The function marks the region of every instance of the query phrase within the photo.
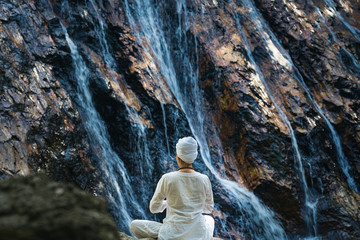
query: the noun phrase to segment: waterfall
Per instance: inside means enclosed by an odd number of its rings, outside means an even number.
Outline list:
[[[166,116],[166,114],[165,109],[163,104],[162,103],[160,104],[161,106],[163,117],[164,130],[166,142],[167,151],[168,155],[170,155],[170,151],[169,142],[167,131]]]
[[[113,57],[110,52],[110,48],[108,42],[106,38],[106,26],[103,21],[94,0],[90,0],[91,5],[95,12],[95,18],[98,22],[98,24],[95,24],[95,31],[101,47],[101,51],[108,71],[110,74],[110,79],[105,75],[100,72],[104,80],[113,84],[115,89],[120,89],[119,93],[122,97],[122,101],[124,105],[131,123],[134,139],[135,144],[134,145],[135,150],[133,154],[135,155],[133,159],[138,158],[140,167],[140,174],[143,179],[149,178],[153,174],[154,166],[150,156],[147,140],[146,133],[146,128],[142,122],[138,113],[136,109],[134,109],[127,104],[125,94],[120,86],[117,81],[124,81],[126,85],[125,78],[119,79],[116,75],[116,63]],[[149,195],[147,188],[141,188],[136,190],[142,194],[141,200],[147,200]],[[166,129],[166,122],[164,122],[165,126],[165,133],[167,144],[167,149],[169,154],[169,147]],[[147,203],[145,203],[145,207],[147,210]],[[162,109],[164,113],[163,105],[161,104]],[[137,217],[144,217],[141,215]],[[164,119],[166,116],[164,115]]]
[[[273,45],[281,56],[281,61],[286,61],[286,67],[290,67],[290,71],[298,82],[305,92],[307,97],[323,120],[329,129],[331,134],[331,137],[335,146],[337,153],[337,158],[341,169],[346,177],[349,186],[353,189],[358,192],[358,190],[353,177],[349,174],[350,166],[346,157],[342,149],[340,137],[338,135],[336,131],[319,106],[316,102],[307,86],[306,85],[299,71],[294,64],[290,56],[282,46],[273,33],[264,21],[260,22],[261,17],[257,10],[249,0],[245,0],[241,2],[243,2],[247,7],[252,9],[251,12],[256,14],[255,18],[257,22],[258,20],[257,26],[259,27],[259,31],[269,35],[269,38],[263,40],[266,42],[270,39]]]
[[[235,212],[241,210],[243,217],[239,217],[238,227],[243,231],[247,231],[253,239],[286,239],[287,237],[281,226],[274,218],[274,213],[264,206],[256,196],[238,183],[231,181],[220,175],[211,162],[210,150],[206,140],[207,137],[204,130],[204,121],[206,116],[204,110],[202,95],[198,85],[198,70],[192,65],[188,49],[186,44],[188,40],[184,32],[183,26],[179,25],[175,32],[180,49],[179,51],[181,62],[173,62],[169,48],[170,43],[166,39],[162,23],[157,13],[156,4],[147,0],[138,0],[131,3],[125,0],[125,10],[133,29],[139,29],[139,32],[134,33],[138,35],[138,39],[146,39],[147,43],[142,46],[150,46],[147,50],[151,56],[155,56],[161,71],[173,93],[187,117],[192,132],[199,143],[203,162],[216,181],[226,193],[232,203]],[[177,11],[180,13],[185,9],[183,1],[177,1]],[[175,64],[181,66],[182,72],[182,77],[176,73]],[[222,223],[220,227],[222,226],[225,233],[228,229],[226,223]],[[181,15],[179,14],[179,21],[187,23],[185,19],[180,19]],[[184,17],[186,18],[188,14],[184,13]],[[197,44],[195,39],[193,44]]]
[[[132,218],[129,213],[129,208],[139,211],[139,214],[145,217],[146,215],[139,204],[132,188],[132,185],[126,169],[122,161],[116,153],[112,149],[109,141],[109,137],[104,123],[95,108],[92,98],[88,83],[88,78],[89,70],[86,65],[75,44],[70,38],[66,28],[62,27],[66,37],[66,40],[71,51],[71,55],[75,72],[73,75],[76,79],[78,86],[78,94],[79,102],[83,111],[85,125],[91,145],[98,155],[99,161],[97,164],[99,168],[101,175],[100,177],[105,189],[104,193],[109,202],[109,204],[115,219],[118,224],[124,226],[126,230],[132,220]]]
[[[359,42],[360,40],[360,36],[357,29],[353,27],[346,22],[341,15],[337,10],[336,5],[333,0],[323,0],[330,9],[331,13],[337,17],[344,25],[352,34]]]
[[[131,236],[130,223],[133,219],[162,220],[167,213],[150,214],[149,203],[159,179],[164,173],[177,170],[175,155],[177,139],[192,135],[199,144],[199,155],[194,164],[195,170],[210,177],[214,195],[215,236],[225,239],[259,240],[288,239],[314,240],[325,239],[360,239],[360,79],[360,1],[330,0],[289,1],[279,0],[43,0],[34,1],[7,0],[0,2],[0,81],[1,102],[0,135],[0,179],[29,172],[45,171],[53,180],[69,182],[107,201],[110,213],[119,231]],[[8,213],[14,215],[18,209],[14,208]]]
[[[332,139],[336,149],[338,162],[340,167],[346,178],[349,187],[359,193],[357,186],[354,179],[349,172],[351,168],[347,159],[343,151],[340,138],[337,133],[335,129],[313,97],[311,93],[301,75],[299,71],[293,63],[289,55],[285,55],[285,56],[291,64],[294,75],[304,90],[308,99],[309,99],[316,110],[322,118],[328,127],[330,131]],[[347,24],[346,25],[356,37],[356,32]],[[341,19],[344,23],[346,23],[341,16],[337,13],[337,17]],[[355,66],[358,66],[355,59],[352,57],[350,58],[353,59]],[[329,4],[333,1],[327,1]]]
[[[230,205],[232,217],[236,218],[237,224],[236,229],[245,239],[248,235],[253,239],[287,239],[285,232],[272,211],[267,208],[255,195],[240,184],[228,179],[225,174],[213,165],[213,156],[208,146],[206,120],[211,117],[205,110],[205,105],[202,92],[198,84],[199,80],[199,58],[198,53],[190,52],[192,48],[198,49],[198,43],[196,37],[190,37],[185,33],[190,29],[192,17],[187,8],[185,0],[176,0],[176,11],[177,23],[175,29],[167,29],[158,12],[163,1],[141,0],[125,0],[123,4],[130,26],[151,59],[155,58],[156,64],[184,113],[189,124],[192,133],[199,143],[202,160],[201,164],[210,176],[215,187],[214,191],[221,191],[220,197]],[[77,47],[68,34],[67,29],[63,28],[67,43],[70,49],[78,88],[78,96],[89,140],[99,159],[97,163],[104,189],[105,196],[108,200],[114,217],[120,228],[128,230],[129,224],[134,217],[149,218],[146,199],[153,193],[149,191],[149,183],[146,179],[151,178],[154,171],[154,161],[150,155],[146,129],[137,110],[128,105],[126,101],[126,96],[118,82],[126,79],[117,77],[117,64],[111,54],[112,50],[106,39],[107,27],[94,0],[89,0],[90,5],[94,12],[94,22],[96,37],[99,42],[100,49],[108,74],[99,72],[104,81],[119,90],[118,95],[126,108],[127,114],[130,119],[134,148],[134,159],[138,158],[133,165],[140,168],[140,176],[133,176],[129,174],[123,162],[116,152],[111,148],[109,135],[104,122],[95,108],[92,96],[88,84],[89,70]],[[250,0],[241,0],[231,2],[237,4],[241,3],[247,8],[252,22],[262,37],[261,41],[268,45],[268,52],[274,65],[278,64],[287,69],[297,81],[304,91],[307,98],[324,121],[329,130],[336,149],[338,162],[351,188],[358,192],[357,187],[350,173],[350,166],[342,149],[340,137],[315,100],[288,54],[277,39]],[[277,103],[273,93],[252,53],[251,46],[244,33],[242,24],[236,14],[231,13],[237,25],[238,33],[244,45],[250,63],[256,71],[253,77],[259,79],[264,87],[269,98],[274,105],[290,135],[295,164],[304,195],[304,216],[307,226],[308,238],[316,239],[317,234],[316,219],[316,209],[318,198],[312,191],[312,182],[309,187],[305,177],[305,164],[309,165],[309,173],[311,179],[311,166],[301,155],[293,127],[282,106]],[[166,122],[167,116],[163,103],[160,103],[164,128],[164,146],[159,146],[159,153],[156,157],[162,154],[170,156],[170,149],[168,131]],[[340,44],[335,35],[327,25],[326,20],[317,8],[318,14],[331,34],[333,39],[345,52],[352,60],[354,65],[359,69],[356,59]],[[233,230],[224,219],[215,228],[225,234]],[[159,159],[160,164],[168,167],[167,159]],[[348,24],[346,28],[352,28],[352,34],[356,37],[357,32]],[[136,179],[137,187],[131,181],[138,177],[143,179]],[[177,49],[176,53],[170,51],[175,45]],[[215,203],[217,208],[221,210],[221,203]],[[223,159],[219,152],[216,159]],[[235,237],[229,233],[228,238]]]
[[[347,182],[350,188],[352,188],[354,191],[359,192],[359,191],[355,182],[354,178],[350,175],[349,171],[351,168],[347,159],[343,151],[341,144],[341,140],[336,131],[321,109],[312,96],[309,89],[307,87],[301,75],[295,67],[294,66],[294,71],[295,73],[298,77],[297,78],[299,82],[305,91],[308,98],[312,103],[314,107],[322,118],[330,130],[332,139],[336,148],[338,162],[342,171],[346,177]]]
[[[248,10],[249,15],[252,15],[250,20],[253,20],[265,43],[267,44],[271,43],[279,54],[273,54],[272,59],[282,65],[286,68],[290,67],[290,71],[303,89],[307,97],[310,101],[315,109],[322,118],[330,131],[332,139],[336,148],[338,162],[341,169],[346,177],[349,187],[358,192],[357,187],[353,178],[349,173],[350,167],[342,148],[340,138],[332,125],[316,102],[306,85],[300,73],[293,63],[291,58],[272,32],[256,9],[251,1],[247,0],[242,0],[241,2]],[[305,177],[302,160],[298,147],[297,141],[290,123],[287,119],[286,116],[275,102],[266,83],[261,75],[261,70],[256,67],[256,71],[259,75],[272,101],[280,114],[290,133],[293,147],[295,150],[295,158],[297,161],[299,172],[305,194],[305,200],[306,214],[305,218],[307,221],[307,226],[308,230],[311,229],[315,237],[317,236],[316,221],[316,207],[318,200],[312,193],[308,187]],[[346,23],[338,13],[336,15],[352,33],[357,38],[357,34],[353,29],[353,28]],[[338,43],[341,48],[349,55],[357,69],[359,65],[352,55]],[[246,46],[248,55],[254,66],[256,66],[255,60],[251,58],[251,52],[248,46]],[[321,11],[317,11],[326,26],[326,22],[320,12]],[[329,30],[332,35],[335,42],[338,42],[335,36],[330,29]],[[327,0],[326,2],[334,9],[334,4]],[[242,32],[242,38],[245,43],[247,42],[246,37]],[[268,51],[274,51],[274,48],[273,49]]]
[[[306,210],[305,219],[309,233],[309,234],[313,234],[316,236],[317,232],[316,225],[316,205],[318,200],[311,193],[306,180],[305,175],[305,171],[303,165],[303,161],[299,149],[297,140],[293,129],[290,122],[284,112],[276,102],[273,96],[269,87],[264,78],[262,73],[253,57],[248,41],[244,33],[241,25],[239,21],[237,16],[234,16],[235,21],[239,29],[240,35],[245,47],[247,54],[252,65],[255,68],[257,77],[260,79],[271,101],[274,105],[277,111],[280,115],[289,132],[291,139],[292,147],[294,151],[294,156],[295,164],[299,172],[299,175],[304,193],[305,197],[305,212]],[[258,16],[252,16],[252,18],[258,19]],[[248,8],[252,6],[247,5]],[[255,12],[250,10],[249,12]]]
[[[308,97],[311,101],[313,105],[318,112],[324,120],[330,130],[332,137],[334,143],[337,151],[337,156],[340,167],[347,179],[348,185],[354,190],[359,193],[357,186],[354,179],[349,172],[350,166],[346,157],[342,149],[341,142],[340,138],[336,132],[336,131],[330,122],[326,117],[318,105],[313,98],[310,92],[297,69],[294,69],[299,77],[299,81],[305,90]],[[360,68],[359,64],[352,54],[342,46],[342,45],[337,39],[335,35],[328,25],[325,18],[320,11],[318,7],[315,6],[315,9],[325,26],[330,33],[333,39],[341,48],[351,59],[354,65],[357,69],[359,75]],[[336,10],[335,3],[330,0],[325,1],[335,14],[337,18],[342,21],[343,24],[348,28],[355,38],[359,40],[359,34],[357,34],[353,27],[350,26],[341,16]]]
[[[346,54],[351,60],[354,66],[355,66],[357,70],[357,74],[359,74],[360,72],[360,66],[358,62],[354,56],[349,52],[337,38],[335,34],[330,28],[325,18],[318,7],[314,6],[317,13],[319,17],[331,35],[332,39],[332,41],[336,43]],[[314,5],[313,2],[312,4]],[[330,40],[329,42],[331,43]],[[320,27],[319,25],[318,27]]]

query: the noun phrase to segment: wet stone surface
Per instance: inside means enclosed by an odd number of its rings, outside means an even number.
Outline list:
[[[157,8],[166,29],[165,33],[170,49],[170,60],[175,61],[174,72],[183,77],[180,43],[188,47],[189,63],[196,71],[206,112],[203,126],[214,167],[226,177],[245,186],[256,194],[275,214],[290,237],[306,236],[308,232],[304,217],[305,201],[303,177],[317,202],[316,221],[318,232],[323,238],[359,239],[360,222],[358,205],[360,196],[350,188],[338,159],[338,152],[325,118],[329,121],[341,140],[341,146],[349,165],[349,172],[356,184],[360,182],[360,105],[359,64],[360,46],[359,29],[360,13],[354,1],[285,1],[255,0],[253,7],[251,1],[188,1],[184,9],[191,24],[185,26],[186,44],[177,38],[178,19],[185,19],[172,2],[162,1]],[[149,44],[145,36],[139,39],[137,33],[142,27],[132,28],[123,2],[109,0],[95,1],[97,13],[89,1],[36,1],[10,0],[0,2],[0,178],[45,170],[50,177],[58,181],[71,182],[92,193],[101,193],[103,189],[100,179],[101,148],[89,140],[86,115],[81,107],[74,67],[62,25],[67,28],[90,72],[88,79],[94,105],[108,131],[113,150],[121,157],[134,184],[153,182],[165,171],[175,169],[172,157],[177,138],[191,134],[187,117],[171,90],[156,54],[148,52]],[[241,238],[236,229],[238,219],[230,217],[234,207],[223,191],[215,192],[215,202],[220,202],[215,221],[227,220],[229,231],[221,233]],[[110,54],[113,59],[112,66],[106,58],[103,43],[99,39],[100,28],[99,17],[103,21]],[[284,118],[289,121],[301,155],[304,175],[300,174],[292,136]],[[143,206],[147,206],[150,196],[144,189],[138,190]],[[202,162],[197,168],[206,173],[210,173]],[[324,3],[335,2],[336,12]],[[144,162],[152,164],[144,170]],[[222,187],[215,183],[215,189]]]

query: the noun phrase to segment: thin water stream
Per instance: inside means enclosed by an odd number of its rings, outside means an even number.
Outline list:
[[[131,107],[128,106],[125,98],[126,98],[125,94],[117,81],[125,81],[124,78],[120,78],[115,74],[117,65],[113,57],[110,52],[110,48],[108,42],[106,38],[106,26],[103,21],[101,17],[97,6],[94,0],[89,0],[95,12],[96,16],[95,20],[97,20],[99,24],[95,24],[95,31],[100,44],[103,56],[107,69],[110,74],[110,79],[105,75],[101,73],[103,78],[106,82],[110,82],[115,85],[115,89],[119,89],[122,97],[123,102],[129,117],[133,121],[130,121],[132,126],[133,134],[136,140],[136,153],[144,163],[145,160],[147,167],[145,168],[140,167],[142,176],[148,175],[152,175],[153,166],[152,166],[147,142],[146,133],[146,128],[142,122],[139,115],[137,111]]]
[[[360,66],[357,60],[343,45],[338,39],[333,31],[331,30],[327,21],[321,12],[319,8],[315,6],[315,10],[317,13],[319,17],[331,35],[332,39],[333,42],[337,43],[337,44],[347,55],[351,60],[353,64],[357,69],[359,72],[360,70]]]
[[[167,149],[167,153],[170,157],[170,151],[169,140],[167,132],[166,114],[166,112],[163,104],[161,103],[160,103],[162,111],[163,119],[164,129],[166,144]]]
[[[316,219],[316,205],[318,200],[312,195],[307,183],[305,176],[304,163],[298,147],[298,142],[291,124],[284,112],[281,108],[276,102],[266,81],[261,71],[253,57],[248,41],[245,35],[241,25],[236,16],[234,16],[236,22],[238,27],[241,38],[246,50],[247,54],[252,65],[256,71],[256,76],[259,77],[265,88],[267,94],[274,105],[277,111],[281,117],[289,132],[291,139],[292,146],[294,153],[294,158],[298,171],[304,193],[305,197],[305,219],[309,233],[309,234],[317,236]]]
[[[126,169],[122,161],[116,153],[112,149],[109,140],[109,136],[105,127],[105,125],[94,106],[89,86],[88,80],[89,70],[79,52],[77,47],[70,37],[65,27],[62,27],[66,37],[66,40],[71,51],[71,55],[75,72],[74,75],[78,84],[78,94],[79,102],[83,110],[84,117],[89,139],[93,148],[98,155],[99,162],[96,164],[99,166],[102,176],[100,176],[104,185],[105,190],[104,192],[108,200],[116,221],[120,225],[128,226],[132,220],[132,218],[129,213],[129,207],[137,210],[139,215],[142,215],[145,219],[146,215],[138,201],[134,192]]]
[[[337,10],[337,8],[335,2],[332,0],[324,0],[324,1],[329,8],[328,9],[332,15],[335,15],[344,25],[352,34],[358,41],[360,41],[360,37],[359,30],[358,30],[352,26],[347,22],[345,20]]]
[[[203,164],[220,190],[225,192],[233,210],[238,214],[238,225],[236,229],[243,236],[249,236],[253,239],[287,239],[287,235],[272,211],[267,208],[254,194],[238,183],[230,180],[214,166],[212,161],[213,157],[208,142],[206,120],[211,117],[205,110],[203,94],[199,86],[198,54],[190,51],[199,44],[196,39],[189,37],[186,33],[190,27],[192,19],[191,13],[187,12],[186,0],[176,0],[176,13],[178,22],[173,29],[163,22],[158,11],[162,1],[142,0],[124,0],[124,9],[133,31],[150,56],[155,57],[160,71],[185,114],[193,134],[199,143]],[[68,34],[66,28],[63,28],[71,53],[78,89],[78,97],[83,113],[91,144],[97,153],[106,196],[110,203],[114,217],[119,225],[126,229],[134,216],[149,219],[146,208],[141,198],[149,190],[145,187],[140,189],[141,194],[135,194],[131,178],[118,154],[111,147],[108,133],[103,121],[95,108],[89,87],[89,71],[77,47]],[[357,191],[357,187],[350,173],[350,167],[342,148],[340,138],[332,125],[316,102],[290,57],[262,18],[250,0],[241,0],[242,4],[249,9],[248,13],[265,43],[270,45],[271,50],[276,52],[272,60],[290,71],[304,90],[308,99],[329,128],[333,142],[336,148],[338,161],[350,187]],[[306,180],[304,165],[308,163],[302,158],[293,128],[282,107],[277,104],[262,72],[252,54],[251,46],[244,33],[242,24],[237,16],[233,15],[239,31],[238,33],[244,45],[251,64],[256,71],[255,77],[260,79],[271,101],[288,129],[294,154],[294,158],[304,193],[305,217],[309,239],[317,239],[316,214],[317,197],[313,194]],[[135,120],[132,124],[136,152],[144,165],[140,167],[142,176],[152,174],[153,163],[149,151],[146,129],[141,122],[138,112],[125,104],[126,110],[129,116]],[[101,50],[106,66],[110,73],[116,72],[117,65],[111,54],[111,49],[106,38],[106,25],[103,21],[95,1],[89,0],[98,21],[95,27]],[[167,133],[166,114],[163,104],[161,105],[166,145],[162,150],[170,155],[169,137]],[[225,233],[230,230],[225,220],[221,220],[216,230]],[[107,83],[119,77],[113,75],[104,75],[102,76]],[[176,54],[170,51],[175,45],[178,50]],[[219,154],[216,159],[223,159]],[[331,7],[331,1],[327,1]]]
[[[146,39],[148,44],[142,44],[148,47],[149,54],[156,57],[160,69],[178,102],[185,113],[189,123],[192,132],[199,143],[201,155],[205,165],[214,177],[213,179],[225,190],[234,207],[240,210],[244,216],[238,224],[240,229],[246,227],[253,239],[287,239],[286,235],[280,224],[275,220],[274,213],[264,206],[256,196],[238,183],[231,181],[220,175],[211,162],[211,156],[204,129],[206,116],[201,92],[198,85],[198,68],[191,63],[195,60],[190,58],[188,42],[192,39],[188,39],[185,32],[184,25],[180,25],[171,33],[176,34],[176,38],[179,42],[172,43],[166,38],[161,19],[157,14],[156,4],[146,0],[136,1],[125,1],[125,10],[133,29],[139,29],[139,32],[135,32],[139,39]],[[187,13],[181,14],[184,9],[185,1],[177,1],[177,11],[184,19],[179,19],[179,23],[183,23],[187,24]],[[175,63],[169,50],[171,44],[176,44],[181,49]],[[177,74],[175,65],[181,69],[181,75]],[[196,39],[191,43],[196,45]],[[226,224],[224,224],[225,229],[222,231],[226,231]]]
[[[286,68],[289,68],[295,78],[303,88],[307,97],[326,124],[330,131],[332,139],[336,148],[338,162],[341,169],[346,177],[349,186],[353,189],[358,192],[358,190],[353,178],[349,173],[350,167],[342,148],[340,138],[332,125],[319,106],[316,102],[307,86],[306,85],[299,71],[293,63],[291,58],[272,32],[256,9],[251,1],[247,0],[242,0],[241,3],[249,10],[245,11],[251,16],[250,19],[254,21],[257,29],[265,42],[268,46],[270,42],[273,47],[269,48],[270,55],[273,60]],[[307,223],[307,227],[309,231],[310,237],[317,237],[316,216],[316,207],[318,200],[309,188],[308,188],[303,167],[303,162],[297,146],[297,141],[290,123],[287,119],[286,116],[275,102],[267,85],[262,76],[261,78],[261,70],[257,67],[256,69],[272,101],[275,105],[287,126],[291,134],[293,146],[296,154],[295,159],[297,159],[298,167],[305,194],[305,206],[307,210],[305,217]],[[346,51],[349,54],[355,66],[358,66],[357,62],[351,54]],[[247,42],[246,37],[240,28],[242,38],[245,43]],[[248,57],[252,54],[247,44]],[[250,61],[256,66],[254,59]],[[276,52],[281,54],[281,58],[277,57],[280,56]],[[356,33],[352,32],[356,38]],[[335,42],[338,39],[334,38]],[[351,31],[350,26],[347,25]]]
[[[244,0],[240,1],[249,9],[250,14],[254,14],[252,18],[256,24],[257,28],[264,40],[267,44],[272,43],[272,47],[273,55],[278,57],[272,58],[280,64],[289,69],[293,76],[304,90],[308,99],[311,103],[315,109],[324,121],[330,131],[331,137],[335,146],[337,153],[337,157],[339,165],[346,178],[348,184],[351,188],[357,192],[359,192],[356,184],[354,179],[349,172],[351,168],[347,159],[343,151],[340,138],[337,133],[335,129],[331,123],[325,115],[323,111],[315,100],[301,75],[299,71],[293,62],[290,56],[270,29],[267,24],[263,19],[261,15],[253,4],[251,0]],[[331,7],[331,1],[326,0]],[[280,53],[281,59],[278,58]]]

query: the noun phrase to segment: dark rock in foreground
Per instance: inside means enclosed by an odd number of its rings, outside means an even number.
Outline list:
[[[28,240],[33,239],[39,240],[44,239],[48,240],[55,239],[82,239],[93,240],[128,239],[119,235],[117,228],[112,218],[108,212],[106,201],[99,197],[95,197],[69,184],[61,184],[51,181],[44,175],[32,175],[25,177],[13,177],[0,182],[0,235],[2,240],[20,240],[24,239]]]
[[[154,51],[148,51],[152,41],[144,36],[141,23],[131,24],[129,9],[137,8],[135,1],[96,0],[91,1],[2,0],[0,7],[0,179],[14,175],[42,171],[56,181],[71,182],[87,191],[105,195],[109,192],[100,166],[109,160],[102,154],[100,141],[91,141],[86,114],[80,103],[78,79],[62,24],[76,45],[89,71],[88,80],[94,106],[109,133],[108,140],[113,151],[119,156],[126,167],[141,207],[146,210],[157,179],[164,173],[175,169],[172,148],[179,137],[190,135],[189,119],[197,123],[196,117],[188,114],[179,106],[192,105],[195,94],[191,94],[193,75],[199,88],[199,104],[204,106],[202,126],[214,168],[229,179],[248,188],[275,213],[288,235],[296,239],[317,235],[323,239],[360,239],[360,196],[351,185],[343,164],[349,165],[348,174],[360,189],[360,34],[360,7],[356,1],[282,1],[278,0],[232,1],[183,1],[175,7],[175,1],[152,1],[160,22],[158,32],[167,36],[166,40],[178,81],[184,90],[181,98],[175,96],[162,62]],[[227,226],[217,225],[217,233],[223,237],[241,238],[238,234],[248,234],[248,229],[258,230],[250,224],[244,224],[238,219],[247,219],[213,178],[218,221],[226,220]],[[309,217],[311,210],[306,195],[311,197],[315,217]],[[210,174],[208,168],[199,161],[198,170]],[[127,212],[134,218],[142,216],[135,211]],[[109,65],[106,55],[111,55],[115,63]],[[7,224],[14,215],[5,215]],[[298,146],[300,157],[296,155],[294,144]],[[25,234],[20,221],[14,221]],[[109,47],[107,54],[103,45],[106,41]],[[116,217],[120,229],[126,229]],[[24,224],[38,218],[38,213]],[[23,192],[19,191],[19,198],[24,199]],[[192,69],[198,69],[196,74],[190,74]],[[337,134],[341,144],[333,139]],[[279,106],[284,116],[274,105]],[[120,177],[113,182],[121,182]]]

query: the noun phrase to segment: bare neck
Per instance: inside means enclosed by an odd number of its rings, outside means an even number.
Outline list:
[[[177,164],[178,162],[179,170],[177,171],[182,172],[195,172],[193,168],[193,165],[185,162],[177,156],[176,155]]]
[[[177,171],[182,172],[195,172],[194,168],[193,170],[193,165],[191,164],[179,164],[179,170]]]

